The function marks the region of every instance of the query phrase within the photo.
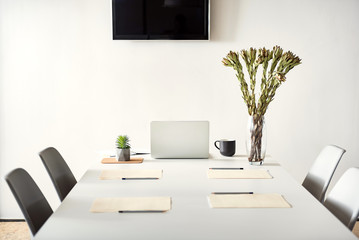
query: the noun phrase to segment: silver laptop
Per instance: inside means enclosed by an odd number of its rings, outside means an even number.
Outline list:
[[[154,158],[209,158],[209,121],[153,121],[150,126],[151,130],[151,156]]]

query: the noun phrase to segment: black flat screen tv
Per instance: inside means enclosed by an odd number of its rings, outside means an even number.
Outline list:
[[[208,40],[209,35],[208,31],[209,25],[209,0],[112,0],[113,36],[113,40],[126,39],[134,40],[143,39],[170,39],[193,40]]]

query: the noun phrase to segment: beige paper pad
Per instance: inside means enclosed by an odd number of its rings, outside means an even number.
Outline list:
[[[247,169],[249,170],[221,170],[209,169],[208,172],[208,178],[221,179],[267,179],[274,178],[269,174],[268,170],[261,169],[253,170]]]
[[[104,170],[101,172],[100,179],[103,180],[117,179],[130,178],[156,178],[158,179],[162,177],[162,170],[156,170],[136,169],[117,169],[115,170]]]
[[[278,194],[211,194],[209,197],[210,204],[212,208],[291,208],[291,205],[284,199],[282,195]]]
[[[91,207],[90,212],[96,212],[94,213],[105,212],[129,211],[167,211],[171,209],[171,197],[123,197],[121,198],[99,198],[95,199]]]

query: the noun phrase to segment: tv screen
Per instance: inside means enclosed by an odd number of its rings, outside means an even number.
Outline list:
[[[173,39],[196,40],[208,40],[208,32],[209,20],[208,18],[209,0],[112,0],[113,20],[113,40],[122,39]]]

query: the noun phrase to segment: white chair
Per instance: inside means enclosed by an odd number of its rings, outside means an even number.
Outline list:
[[[302,184],[311,194],[321,202],[323,203],[326,192],[335,170],[342,156],[345,152],[345,150],[339,147],[332,145],[328,145],[322,150],[310,169],[307,175]]]
[[[329,194],[324,203],[327,209],[333,213],[337,218],[351,230],[352,230],[355,224],[359,214],[359,191],[358,187],[359,179],[359,168],[350,168],[342,176]]]

